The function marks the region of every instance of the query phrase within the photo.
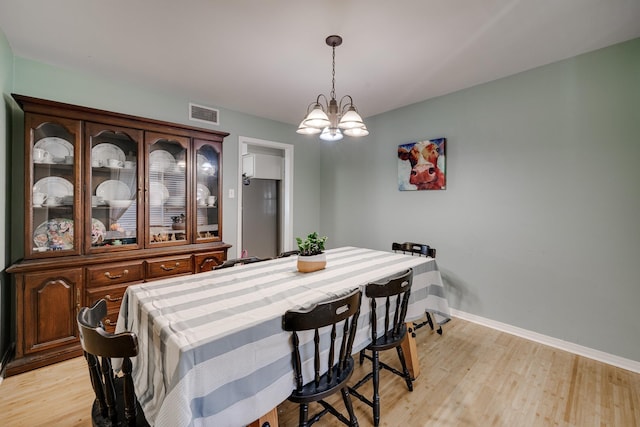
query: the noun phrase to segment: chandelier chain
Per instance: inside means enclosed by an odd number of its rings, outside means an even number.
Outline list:
[[[335,90],[335,45],[333,45],[332,48],[333,53],[332,54],[332,89],[330,95],[332,99],[336,99]]]

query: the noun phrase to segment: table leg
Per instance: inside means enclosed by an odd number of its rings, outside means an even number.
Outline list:
[[[407,365],[407,367],[413,379],[416,379],[420,374],[420,370],[419,361],[416,342],[413,333],[413,322],[407,322],[406,325],[407,329],[407,333],[401,345]]]
[[[258,419],[251,423],[248,427],[278,427],[278,421],[277,408],[273,408],[271,411],[265,414]]]

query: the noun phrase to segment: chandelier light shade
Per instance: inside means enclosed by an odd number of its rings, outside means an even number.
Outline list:
[[[332,88],[330,94],[330,100],[323,94],[318,95],[316,101],[309,104],[306,115],[297,129],[297,133],[308,135],[320,134],[320,138],[327,141],[337,141],[343,139],[343,134],[352,137],[361,137],[369,134],[367,128],[357,110],[350,95],[346,95],[342,97],[339,103],[336,99],[335,90],[335,47],[342,45],[342,38],[337,35],[332,35],[326,38],[326,44],[332,48]]]

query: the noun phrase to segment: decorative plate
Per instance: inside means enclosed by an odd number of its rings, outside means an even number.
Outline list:
[[[127,200],[131,198],[131,191],[127,185],[123,182],[119,180],[107,180],[97,186],[96,191],[96,196],[101,197],[105,200]]]
[[[117,146],[113,144],[109,143],[102,143],[94,146],[91,152],[92,160],[99,160],[103,166],[106,166],[109,159],[116,159],[119,161],[124,162],[126,158],[125,153]]]
[[[165,150],[157,149],[159,150],[152,151],[149,155],[149,167],[150,171],[161,172],[167,172],[174,171],[176,167],[176,161],[173,155]]]
[[[134,200],[126,199],[105,199],[105,202],[111,207],[123,209],[128,208],[132,205],[133,201]]]
[[[207,203],[207,199],[210,195],[210,193],[209,189],[205,186],[201,184],[197,184],[197,203],[201,205]]]
[[[206,175],[215,175],[216,170],[215,166],[208,158],[201,154],[197,154],[197,163],[198,173]]]
[[[149,195],[150,193],[150,205],[154,206],[158,206],[164,204],[168,200],[170,195],[169,191],[165,185],[159,182],[151,181],[150,184]]]
[[[60,177],[45,177],[36,182],[33,187],[33,193],[39,192],[45,194],[49,197],[53,196],[63,198],[66,196],[73,196],[73,184],[64,178]]]
[[[65,249],[73,249],[74,229],[73,219],[63,218],[54,218],[40,224],[35,230],[33,236],[34,243],[38,248]]]
[[[58,137],[47,137],[40,140],[35,143],[34,148],[42,149],[48,152],[52,156],[55,161],[60,162],[64,162],[66,156],[73,156],[74,148],[72,144],[66,140]]]
[[[92,222],[91,239],[92,244],[101,244],[104,239],[106,235],[106,228],[104,224],[98,219],[92,218]]]

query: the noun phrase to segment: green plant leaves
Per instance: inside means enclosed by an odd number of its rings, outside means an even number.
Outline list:
[[[316,255],[322,253],[325,249],[324,245],[327,239],[327,236],[319,237],[316,231],[307,236],[303,241],[300,237],[296,237],[296,241],[301,255],[305,256]]]

